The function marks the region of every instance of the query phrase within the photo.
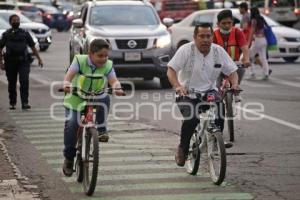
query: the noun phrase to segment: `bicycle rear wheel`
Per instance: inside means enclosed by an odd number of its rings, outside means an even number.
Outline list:
[[[192,138],[191,138],[189,150],[188,157],[186,161],[186,169],[188,173],[192,175],[196,175],[198,171],[199,167],[200,159],[200,153],[199,144],[197,144],[196,135],[197,134],[193,134]]]
[[[86,130],[87,132],[85,142],[85,156],[86,160],[83,161],[83,184],[84,190],[86,195],[91,196],[94,192],[96,186],[97,180],[98,171],[99,157],[99,148],[98,133],[96,129],[97,128],[87,128]]]
[[[222,135],[219,131],[214,133],[210,134],[208,140],[207,139],[208,145],[208,150],[207,148],[208,154],[208,160],[210,176],[214,184],[219,185],[222,183],[225,178],[226,170],[226,152]]]
[[[232,143],[234,140],[234,124],[233,105],[232,107],[233,100],[233,96],[231,92],[227,92],[225,97],[226,99],[225,98],[226,109],[226,113],[228,128],[229,135],[229,139]]]

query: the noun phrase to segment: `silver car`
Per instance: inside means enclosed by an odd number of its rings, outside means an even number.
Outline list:
[[[73,21],[70,40],[70,60],[71,62],[75,54],[87,53],[90,42],[96,38],[105,38],[111,45],[110,57],[113,61],[115,70],[118,77],[140,77],[146,80],[151,80],[155,77],[160,78],[161,86],[164,88],[171,87],[166,75],[167,69],[167,64],[171,57],[171,38],[166,26],[162,24],[156,12],[150,3],[142,0],[138,1],[130,0],[132,1],[107,1],[87,2],[83,4],[80,18]]]
[[[25,16],[14,11],[6,10],[0,10],[0,17],[7,21],[8,22],[9,21],[9,17],[13,14],[17,14],[20,18],[20,27],[24,29],[32,31],[38,39],[40,52],[41,51],[45,51],[48,49],[52,42],[51,29],[50,31],[49,27],[41,23],[33,22]]]

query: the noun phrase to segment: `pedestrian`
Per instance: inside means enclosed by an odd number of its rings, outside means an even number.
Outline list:
[[[8,88],[10,108],[12,110],[16,109],[17,97],[17,92],[16,90],[18,74],[19,75],[20,91],[22,109],[25,110],[30,109],[31,107],[28,100],[29,92],[29,77],[30,67],[29,54],[27,48],[28,45],[36,57],[37,57],[39,66],[43,67],[43,63],[35,47],[35,43],[30,35],[26,30],[19,28],[20,24],[20,19],[18,15],[14,14],[9,17],[9,21],[11,28],[7,30],[3,33],[2,38],[0,42],[0,66],[2,70],[5,70],[8,82]],[[5,46],[6,51],[4,55],[4,60],[2,52]]]
[[[264,32],[265,21],[263,17],[261,16],[258,7],[253,7],[255,8],[251,8],[251,28],[249,36],[248,46],[252,46],[250,48],[250,58],[253,63],[256,55],[257,53],[259,57],[262,65],[263,71],[264,77],[263,75],[263,80],[268,80],[269,75],[272,71],[269,71],[269,65],[267,59],[267,41]],[[255,69],[253,65],[251,68],[251,78],[255,80],[256,74]]]

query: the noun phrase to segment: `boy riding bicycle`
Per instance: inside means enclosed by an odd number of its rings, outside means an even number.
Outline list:
[[[113,66],[112,61],[108,59],[109,44],[104,39],[96,39],[91,42],[88,55],[75,55],[74,59],[67,72],[64,79],[64,90],[66,94],[64,99],[65,113],[66,118],[64,132],[64,151],[63,149],[65,160],[63,166],[63,173],[67,176],[71,176],[73,172],[74,157],[76,156],[76,136],[80,121],[80,113],[85,110],[86,101],[78,95],[71,93],[72,88],[79,88],[84,92],[96,92],[102,90],[106,87],[107,81],[111,87],[115,89],[116,95],[121,96],[125,94],[121,87],[121,85],[116,76]],[[109,138],[105,124],[107,118],[110,105],[110,97],[104,93],[97,97],[96,116],[96,121],[99,137],[99,141],[103,142],[107,142]],[[93,79],[92,76],[103,76],[103,79]]]

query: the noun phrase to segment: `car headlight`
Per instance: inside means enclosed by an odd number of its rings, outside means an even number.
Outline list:
[[[158,48],[163,48],[171,44],[171,38],[169,34],[162,36],[158,38],[157,37],[156,46]]]
[[[280,36],[277,36],[277,41],[280,42],[286,42],[287,41],[284,37]]]

